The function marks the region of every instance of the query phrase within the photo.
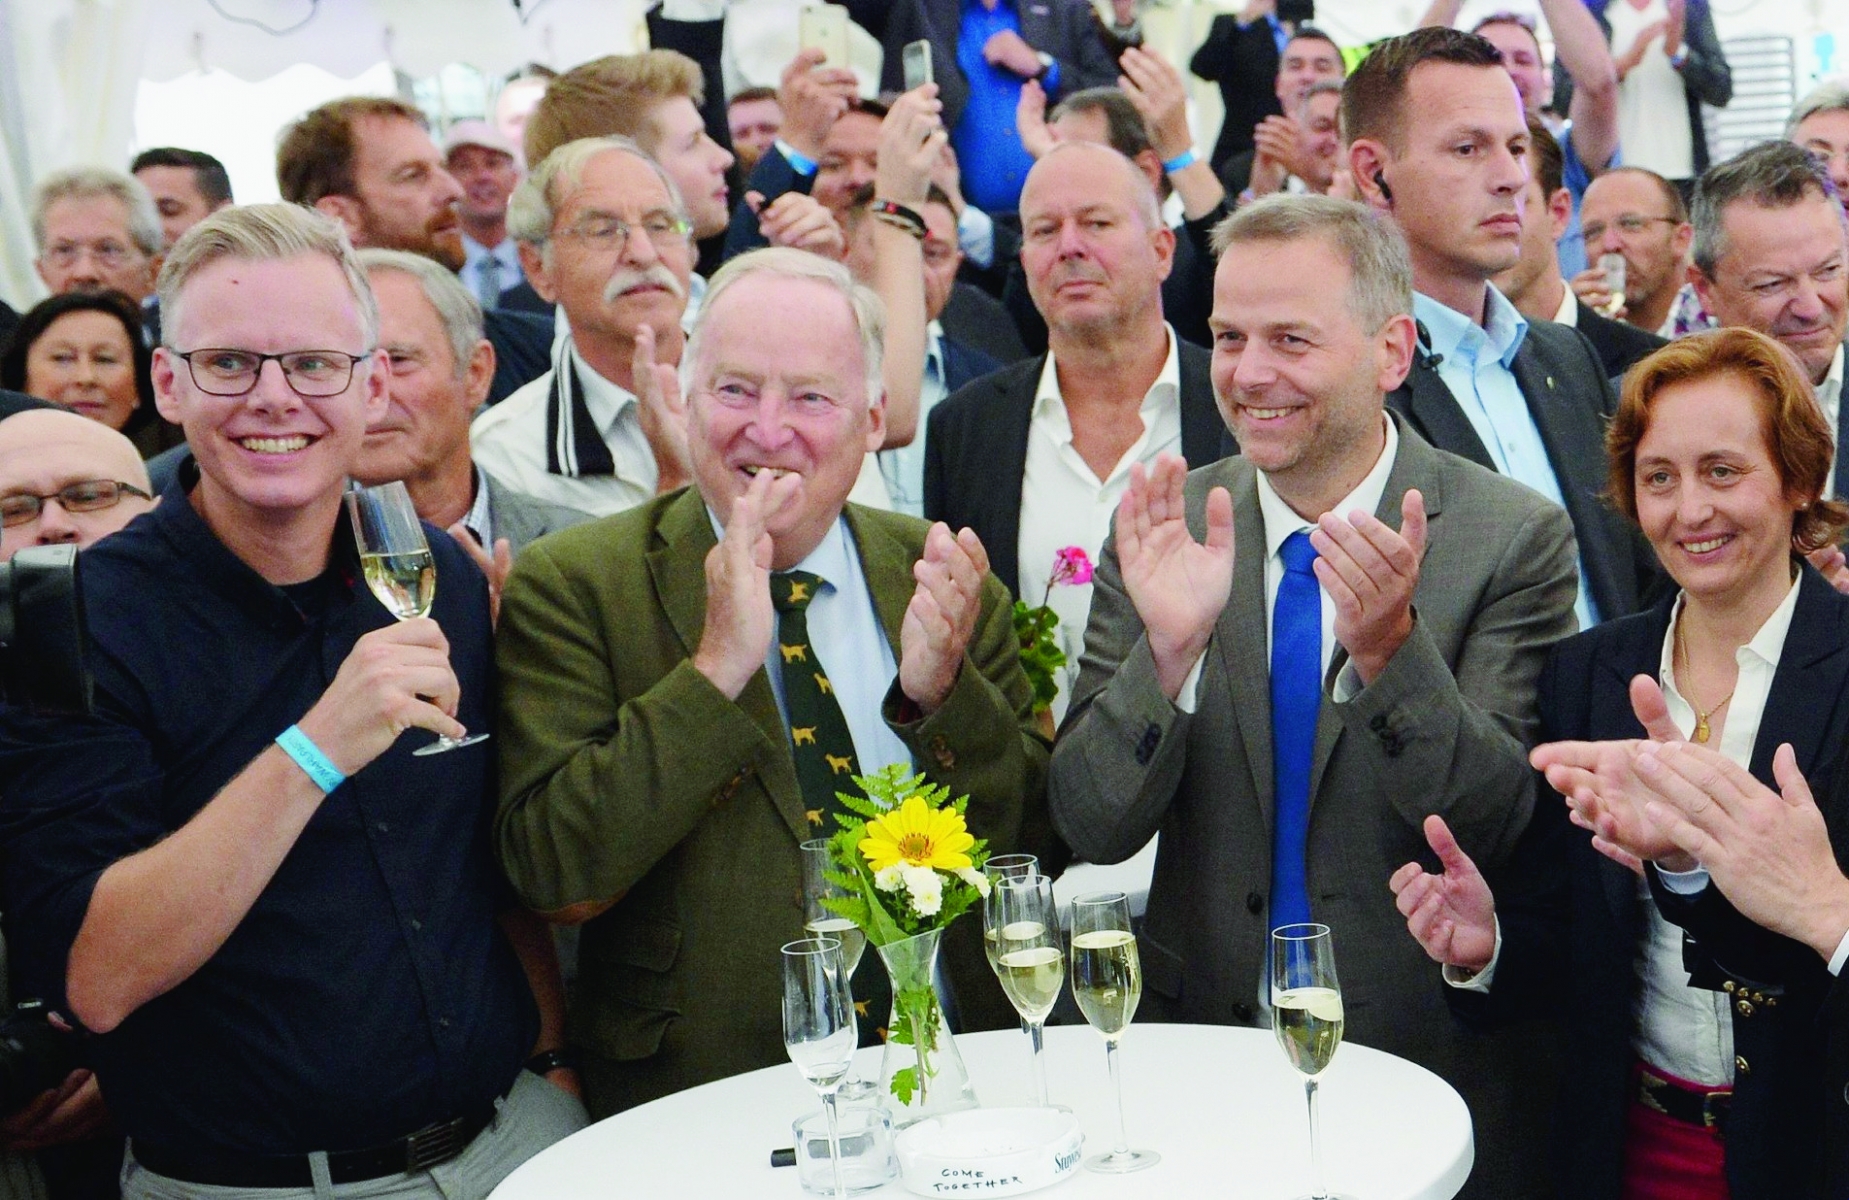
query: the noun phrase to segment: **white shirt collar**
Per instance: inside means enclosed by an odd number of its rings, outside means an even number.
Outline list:
[[[1397,455],[1399,439],[1395,422],[1383,413],[1382,418],[1385,423],[1385,442],[1379,457],[1370,471],[1356,487],[1330,511],[1342,516],[1358,508],[1372,515],[1378,511]],[[1265,472],[1257,471],[1257,492],[1265,531],[1267,556],[1276,556],[1283,543],[1292,533],[1313,528],[1315,522],[1298,514],[1276,493]]]
[[[1556,323],[1569,326],[1576,326],[1579,308],[1576,296],[1571,287],[1565,287],[1562,301],[1552,319]]]
[[[577,351],[574,341],[568,345],[570,357],[577,369],[577,379],[582,388],[583,399],[599,433],[607,439],[616,425],[639,403],[633,393],[598,373]]]
[[[489,492],[486,475],[478,466],[473,471],[474,502],[462,519],[462,523],[492,555],[493,537]]]
[[[1840,399],[1843,387],[1845,370],[1845,350],[1843,345],[1839,345],[1834,353],[1829,370],[1823,382],[1816,387],[1816,394],[1826,413],[1833,412]]]
[[[1059,383],[1054,355],[1049,350],[1037,386],[1032,421],[1052,426],[1057,444],[1069,444],[1072,437],[1069,417],[1066,411]],[[1151,427],[1151,417],[1165,405],[1178,406],[1180,377],[1177,340],[1174,330],[1165,323],[1164,327],[1168,343],[1167,356],[1158,375],[1143,399],[1140,408],[1146,430]]]

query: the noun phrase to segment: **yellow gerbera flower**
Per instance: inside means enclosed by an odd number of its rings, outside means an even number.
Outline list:
[[[857,847],[876,872],[896,863],[945,870],[972,867],[972,861],[966,852],[976,841],[967,831],[963,817],[950,808],[932,809],[921,796],[914,795],[905,800],[900,807],[868,822],[865,828],[866,836]]]

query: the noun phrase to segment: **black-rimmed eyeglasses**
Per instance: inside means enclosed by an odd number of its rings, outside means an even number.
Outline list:
[[[125,482],[106,480],[90,480],[71,483],[53,493],[44,495],[12,494],[0,497],[0,526],[11,527],[26,523],[40,517],[45,501],[55,499],[67,513],[80,513],[104,510],[116,506],[125,495],[144,499],[153,499],[147,491]]]
[[[206,394],[221,397],[241,397],[255,388],[265,362],[277,361],[290,388],[303,398],[322,398],[337,395],[349,388],[357,364],[371,356],[370,350],[357,355],[333,350],[306,350],[269,354],[229,348],[203,348],[185,353],[169,347],[170,354],[186,362],[195,385]]]

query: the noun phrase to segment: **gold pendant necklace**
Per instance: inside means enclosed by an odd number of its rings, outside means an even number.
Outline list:
[[[1697,720],[1692,736],[1693,742],[1704,745],[1709,741],[1711,734],[1709,719],[1730,701],[1735,689],[1731,689],[1723,699],[1710,708],[1704,711],[1694,699],[1686,685],[1692,672],[1688,667],[1688,659],[1683,642],[1681,621],[1678,619],[1674,647],[1675,657],[1678,661],[1678,667],[1683,673],[1684,685],[1677,688],[1697,714]]]

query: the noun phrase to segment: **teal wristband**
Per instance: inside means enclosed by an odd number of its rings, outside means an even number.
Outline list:
[[[819,168],[818,162],[805,156],[784,140],[780,138],[775,140],[774,147],[787,161],[796,174],[807,177],[815,175]]]
[[[1191,147],[1189,149],[1171,159],[1164,161],[1161,165],[1165,174],[1171,174],[1183,170],[1199,161],[1199,157],[1195,149]]]
[[[297,725],[292,725],[274,740],[324,794],[330,794],[345,782],[346,776],[330,761],[316,744]]]

